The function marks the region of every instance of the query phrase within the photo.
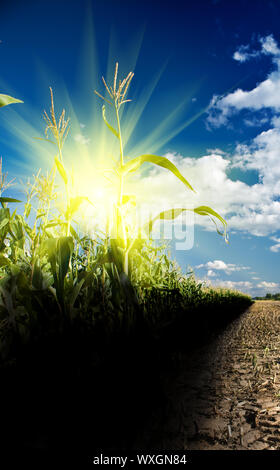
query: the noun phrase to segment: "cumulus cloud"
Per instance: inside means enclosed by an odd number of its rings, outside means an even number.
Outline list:
[[[205,268],[209,270],[207,274],[208,276],[213,276],[213,274],[215,275],[214,271],[223,271],[228,274],[235,271],[240,271],[249,269],[248,267],[240,266],[233,264],[228,264],[221,260],[213,260],[215,261],[210,261],[204,264],[201,264],[195,267],[198,269]],[[209,274],[210,271],[210,275]]]
[[[215,277],[216,275],[216,273],[212,270],[208,270],[207,273],[207,277]]]
[[[244,62],[248,60],[250,58],[258,56],[260,53],[259,51],[253,52],[249,52],[249,45],[241,45],[237,51],[235,51],[233,55],[233,59],[240,62]]]
[[[279,151],[280,147],[280,131],[275,129],[268,133],[262,133],[250,146],[238,146],[232,158],[216,154],[209,154],[196,159],[172,153],[165,154],[178,168],[183,175],[187,178],[196,190],[195,194],[186,190],[185,186],[176,179],[172,173],[155,166],[144,178],[132,180],[131,187],[127,184],[127,190],[136,194],[137,201],[153,205],[153,216],[161,211],[175,207],[196,207],[200,205],[208,205],[225,217],[230,231],[236,230],[258,236],[273,235],[280,229],[280,167]],[[230,169],[238,167],[245,171],[255,169],[259,174],[259,181],[251,186],[239,180],[231,180],[230,175]],[[207,217],[195,216],[195,222],[214,232],[215,226]],[[143,192],[143,183],[148,190]],[[152,188],[152,197],[150,192],[147,188]]]
[[[224,155],[227,155],[227,152],[223,151],[224,150],[217,148],[213,148],[215,149],[208,149],[206,150],[208,154]]]
[[[280,54],[280,50],[274,38],[273,39],[273,35],[269,35],[263,38],[260,38],[260,42],[262,46],[262,48],[261,52],[262,52],[267,55],[279,56]]]
[[[246,126],[251,127],[260,127],[264,125],[265,124],[269,123],[269,118],[267,117],[258,117],[252,116],[254,117],[246,118],[243,121]]]
[[[269,109],[275,112],[280,112],[280,50],[273,36],[271,35],[264,38],[260,38],[261,50],[249,52],[249,46],[242,46],[234,53],[233,58],[240,62],[244,62],[254,57],[262,55],[270,55],[275,65],[275,70],[269,73],[266,79],[251,90],[245,91],[240,88],[222,97],[214,95],[210,103],[207,122],[210,126],[219,127],[228,123],[231,116],[242,110],[247,109],[254,111]],[[250,124],[254,122],[249,120]]]
[[[263,281],[259,283],[258,283],[256,287],[260,289],[264,289],[272,293],[277,291],[278,288],[279,290],[279,284],[274,282],[271,282]]]
[[[270,246],[270,250],[275,253],[276,253],[280,251],[280,238],[275,237],[271,237],[271,241],[272,240],[277,243],[273,244],[275,245]]]
[[[165,155],[177,166],[180,171],[190,182],[196,190],[196,194],[186,191],[185,187],[169,172],[158,167],[151,169],[141,181],[137,191],[137,180],[134,180],[131,189],[137,196],[139,200],[153,205],[155,214],[172,207],[196,207],[200,205],[208,205],[225,217],[231,232],[242,231],[249,235],[262,236],[274,236],[280,229],[280,55],[278,46],[272,35],[260,39],[261,48],[259,52],[263,55],[270,55],[276,65],[276,69],[262,82],[250,91],[237,90],[220,99],[213,97],[212,103],[218,114],[212,116],[210,108],[209,120],[213,116],[221,124],[229,119],[231,111],[237,112],[247,107],[253,111],[258,111],[251,118],[247,116],[247,120],[251,119],[250,125],[259,121],[259,125],[268,124],[268,114],[270,118],[269,128],[259,133],[251,142],[237,144],[231,155],[219,148],[211,148],[207,150],[207,154],[198,158],[193,158],[170,152]],[[253,184],[248,184],[238,179],[230,179],[232,169],[239,169],[245,173],[253,170],[259,179]],[[195,221],[208,230],[215,230],[214,226],[207,217],[195,216]],[[259,117],[259,112],[264,108],[271,108],[266,116]],[[278,240],[270,249],[275,253],[280,249]],[[152,197],[148,190],[143,192],[143,182],[147,188],[152,188]],[[243,52],[252,53],[248,47]],[[271,119],[271,111],[275,112]],[[210,271],[214,269],[207,267]]]
[[[265,55],[280,56],[280,51],[275,40],[271,34],[267,36],[259,39],[261,46],[261,50],[250,50],[250,45],[242,45],[235,51],[233,55],[233,59],[240,62],[244,62],[251,59],[251,58],[255,58],[260,56],[264,54]]]

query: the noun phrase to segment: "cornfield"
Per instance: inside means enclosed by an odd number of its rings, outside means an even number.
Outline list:
[[[73,177],[67,169],[67,157],[64,153],[64,143],[71,126],[64,109],[60,116],[56,116],[52,88],[50,113],[43,113],[46,124],[44,140],[55,148],[53,161],[46,175],[39,171],[26,186],[26,201],[21,201],[3,196],[4,191],[13,184],[0,167],[0,371],[4,379],[8,369],[13,379],[7,394],[13,396],[20,380],[28,381],[41,370],[51,374],[51,381],[56,382],[61,371],[66,384],[69,377],[90,377],[95,385],[98,380],[97,371],[106,365],[112,373],[117,361],[124,362],[129,359],[132,369],[151,366],[151,377],[158,366],[152,357],[160,343],[165,348],[175,344],[179,336],[183,342],[197,342],[201,335],[208,336],[218,327],[223,325],[251,303],[251,297],[235,291],[207,288],[197,281],[192,273],[183,274],[175,262],[167,256],[167,246],[156,244],[148,236],[156,220],[176,218],[188,208],[166,210],[147,222],[143,230],[148,234],[147,238],[141,238],[138,227],[128,227],[126,212],[135,210],[135,202],[125,192],[126,177],[145,163],[157,165],[171,172],[191,192],[194,188],[167,158],[148,154],[126,161],[122,139],[119,109],[128,101],[126,97],[133,76],[132,72],[117,84],[118,65],[117,63],[112,87],[103,80],[109,97],[96,93],[115,111],[116,128],[107,121],[104,104],[102,110],[103,121],[119,143],[119,161],[113,170],[117,186],[117,195],[111,223],[111,232],[100,232],[94,237],[80,231],[77,222],[81,205],[95,202],[73,193]],[[226,221],[216,212],[206,205],[193,209],[196,214],[209,217],[216,223],[222,224],[224,231],[217,231],[226,238]],[[0,107],[21,102],[6,95],[0,95]],[[58,204],[57,182],[64,184],[63,204]],[[18,213],[14,207],[23,207],[22,214]],[[128,343],[137,354],[131,354]],[[63,375],[70,369],[67,379]]]

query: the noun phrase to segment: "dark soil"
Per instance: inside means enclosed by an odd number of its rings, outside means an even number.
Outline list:
[[[146,331],[132,335],[117,338],[109,344],[99,333],[95,339],[83,334],[79,340],[76,330],[64,338],[60,336],[23,350],[15,364],[9,364],[1,370],[1,418],[0,441],[3,447],[10,446],[14,448],[54,450],[69,452],[76,449],[83,452],[115,449],[120,451],[139,450],[249,450],[280,449],[280,301],[257,301],[243,313],[237,312],[219,317],[232,319],[231,323],[219,329],[215,325],[210,334],[209,325],[200,323],[200,329],[186,328],[190,317],[199,319],[198,315],[186,316],[185,323],[162,332],[157,339]]]
[[[148,426],[135,443],[133,448],[168,450],[265,450],[280,450],[280,301],[257,301],[248,310],[235,320],[217,337],[208,344],[182,354],[180,364],[176,372],[163,374],[162,381],[166,401],[150,417]]]

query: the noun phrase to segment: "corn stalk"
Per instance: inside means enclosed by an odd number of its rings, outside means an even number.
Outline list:
[[[122,271],[129,276],[129,254],[132,247],[136,240],[128,241],[127,230],[124,214],[124,200],[130,196],[124,196],[124,187],[125,179],[130,173],[139,169],[143,164],[148,162],[168,170],[174,174],[189,190],[195,192],[192,186],[173,163],[165,157],[155,155],[147,154],[139,156],[127,162],[125,162],[119,112],[121,106],[125,103],[132,100],[126,99],[127,90],[134,75],[131,71],[124,80],[120,81],[117,89],[118,64],[116,62],[113,86],[108,86],[103,76],[102,79],[106,89],[110,99],[108,99],[95,90],[96,94],[113,108],[115,112],[117,126],[116,130],[107,120],[105,111],[105,103],[102,107],[102,116],[106,125],[119,141],[120,154],[118,167],[115,171],[119,181],[119,186],[117,202],[115,209],[115,216],[113,226],[113,240],[111,240],[112,250],[115,256],[115,261]],[[218,233],[223,235],[227,241],[226,229],[227,225],[226,221],[215,211],[207,206],[201,206],[194,209],[183,208],[181,209],[173,209],[163,212],[146,224],[145,228],[150,230],[154,222],[159,219],[174,219],[184,211],[191,210],[200,215],[207,215],[216,223],[215,219],[222,223],[225,232],[221,233],[217,228]]]

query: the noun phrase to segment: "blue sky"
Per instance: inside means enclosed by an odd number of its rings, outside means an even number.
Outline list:
[[[279,22],[280,6],[278,1],[189,0],[185,2],[148,0],[36,1],[9,1],[0,6],[0,47],[1,68],[0,81],[1,92],[23,99],[25,104],[3,108],[0,117],[0,143],[4,169],[19,180],[43,166],[39,147],[32,143],[33,136],[43,134],[42,111],[49,108],[49,85],[54,88],[57,106],[73,107],[78,122],[83,124],[79,132],[74,127],[72,137],[75,141],[93,142],[92,116],[93,110],[100,120],[100,103],[93,93],[95,87],[102,92],[101,75],[110,78],[115,61],[119,62],[122,76],[132,70],[135,74],[131,88],[131,114],[124,115],[128,123],[135,106],[138,111],[143,103],[141,115],[127,144],[127,153],[133,156],[139,149],[169,156],[199,192],[195,200],[164,171],[153,170],[146,175],[146,185],[154,188],[153,203],[155,207],[192,204],[208,204],[228,220],[230,244],[226,245],[204,218],[196,219],[194,246],[188,251],[171,251],[183,269],[192,265],[198,278],[209,280],[215,285],[222,285],[246,291],[254,295],[280,291],[279,267],[280,237],[280,44]],[[21,189],[19,184],[8,192],[19,194]],[[170,117],[161,131],[159,127],[166,117]]]

